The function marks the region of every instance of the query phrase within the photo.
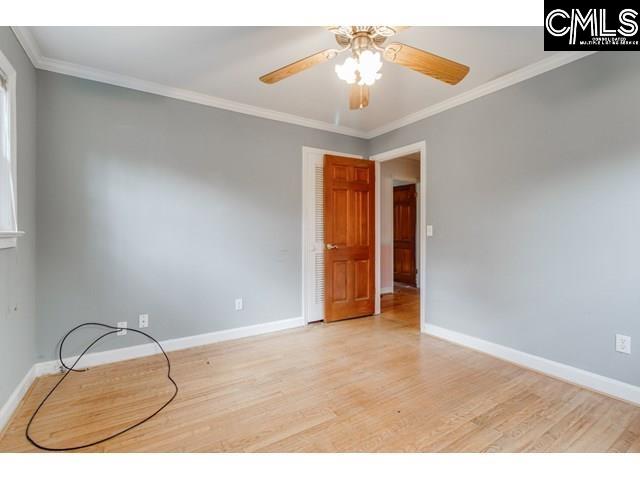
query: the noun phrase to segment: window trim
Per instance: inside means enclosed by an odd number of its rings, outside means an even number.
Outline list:
[[[0,69],[6,77],[6,86],[8,94],[9,126],[9,152],[11,183],[12,186],[11,207],[12,224],[9,231],[0,230],[0,249],[16,247],[17,241],[16,239],[24,233],[18,230],[17,203],[17,116],[16,99],[17,75],[16,71],[2,51],[0,49]]]

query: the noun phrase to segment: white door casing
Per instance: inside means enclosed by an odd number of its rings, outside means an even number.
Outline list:
[[[420,226],[419,237],[419,250],[418,269],[420,289],[420,324],[421,332],[425,332],[426,324],[426,226],[426,196],[427,174],[427,162],[426,141],[415,143],[370,156],[371,160],[376,162],[376,234],[375,238],[376,244],[376,301],[375,314],[380,314],[381,268],[380,229],[381,190],[380,175],[380,163],[413,153],[420,152],[420,182],[418,196],[417,212]]]

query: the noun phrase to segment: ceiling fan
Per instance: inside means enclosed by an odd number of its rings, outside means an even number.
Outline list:
[[[404,66],[452,85],[459,83],[469,72],[470,67],[402,43],[394,42],[384,46],[386,39],[409,27],[387,26],[331,26],[326,28],[333,33],[340,48],[332,48],[324,50],[285,66],[260,77],[261,82],[272,84],[319,64],[334,58],[339,54],[349,50],[351,54],[342,65],[335,65],[335,71],[339,78],[352,85],[349,100],[350,110],[362,109],[369,105],[369,88],[382,74],[378,72],[382,66],[381,55],[385,60]]]

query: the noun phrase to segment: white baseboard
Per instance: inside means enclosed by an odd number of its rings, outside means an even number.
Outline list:
[[[159,341],[165,351],[173,351],[247,337],[303,326],[306,324],[301,316],[293,318],[237,328],[218,331],[197,335]],[[78,367],[83,368],[111,363],[157,354],[159,350],[153,342],[122,348],[86,354]],[[58,372],[60,365],[58,360],[55,360],[36,364],[36,376],[44,375]],[[64,358],[66,364],[70,365],[76,360],[77,356]]]
[[[0,407],[0,435],[1,437],[5,427],[8,423],[13,413],[28,390],[36,376],[36,369],[34,364],[29,370],[14,390],[2,407]]]
[[[168,352],[199,346],[274,332],[306,325],[302,316],[288,319],[207,333],[198,335],[160,341],[163,348]],[[60,365],[58,360],[35,363],[25,376],[4,405],[0,409],[0,432],[1,432],[35,378],[40,376],[59,372]],[[134,346],[100,352],[90,353],[84,356],[78,367],[87,367],[105,364],[152,355],[160,353],[157,347],[153,342]],[[77,356],[65,358],[65,362],[68,366],[73,363]]]
[[[380,294],[393,294],[394,292],[394,287],[392,286],[389,286],[385,287],[381,287],[380,290]]]
[[[431,324],[424,324],[422,331],[427,334],[458,344],[548,375],[552,377],[632,403],[640,405],[640,387],[574,367],[520,351],[508,347]]]

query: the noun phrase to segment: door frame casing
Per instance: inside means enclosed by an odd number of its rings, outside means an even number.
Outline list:
[[[302,241],[301,298],[301,307],[302,311],[301,315],[305,324],[309,324],[309,300],[313,294],[312,288],[314,283],[307,281],[307,276],[311,269],[313,240],[309,230],[313,217],[314,198],[313,183],[313,166],[310,158],[311,154],[334,155],[353,158],[364,159],[363,155],[340,152],[313,147],[302,146]]]
[[[381,291],[381,206],[381,191],[380,166],[381,162],[392,160],[396,158],[418,152],[420,153],[420,179],[417,185],[419,200],[419,218],[420,230],[419,240],[420,244],[419,273],[420,297],[420,330],[424,333],[426,324],[426,253],[426,200],[427,168],[426,141],[417,142],[373,155],[369,159],[376,162],[375,167],[375,210],[376,216],[375,225],[376,229],[375,242],[375,278],[376,300],[374,314],[379,314],[381,309],[380,295]]]

